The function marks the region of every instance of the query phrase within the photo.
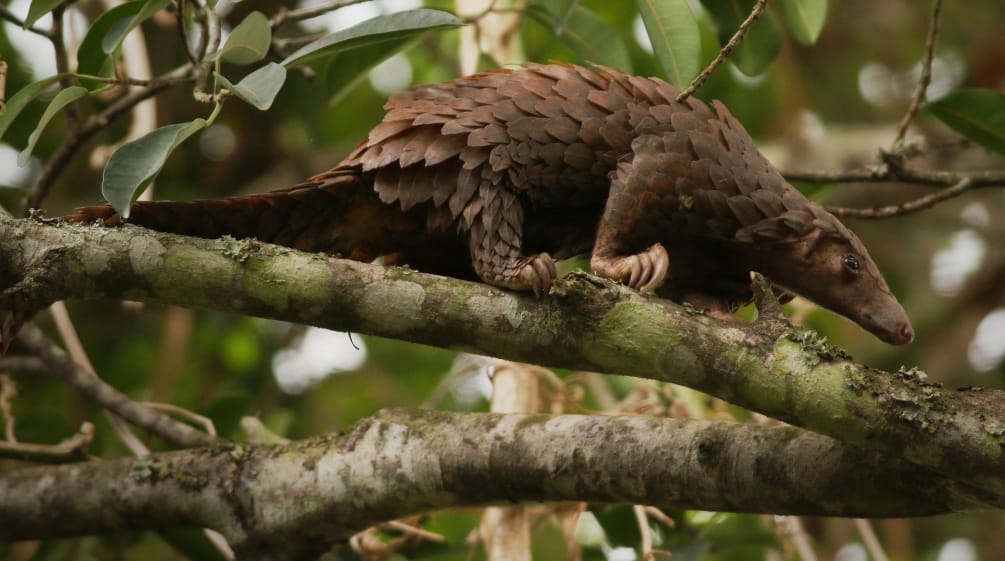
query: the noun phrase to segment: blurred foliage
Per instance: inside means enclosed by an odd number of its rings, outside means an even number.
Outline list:
[[[381,408],[393,406],[485,410],[486,366],[445,350],[358,335],[351,338],[365,347],[366,359],[357,369],[331,374],[300,393],[284,392],[273,374],[273,356],[302,339],[302,327],[209,312],[92,302],[69,302],[70,312],[100,376],[136,400],[167,402],[211,418],[222,436],[241,439],[239,418],[253,414],[279,434],[292,438],[345,429]],[[727,63],[697,94],[704,99],[722,99],[782,167],[835,169],[874,165],[878,147],[888,146],[912,90],[928,24],[930,3],[894,0],[832,2],[814,44],[812,21],[794,36],[792,11],[802,2],[792,0],[770,8],[753,36],[778,51],[777,57],[746,47],[738,53],[742,73]],[[917,215],[878,222],[852,222],[914,320],[919,341],[900,349],[883,345],[848,321],[798,302],[788,307],[797,321],[820,332],[864,362],[886,369],[918,364],[933,380],[951,386],[1005,387],[1005,367],[977,373],[966,359],[979,321],[1005,302],[1005,200],[1000,190],[986,188]],[[263,113],[243,103],[228,102],[214,123],[233,134],[233,147],[214,157],[197,135],[177,148],[156,180],[156,197],[174,199],[213,197],[286,186],[337,163],[380,118],[384,97],[367,78],[338,93],[336,106],[318,78],[336,76],[337,67],[313,76],[293,69],[270,110]],[[636,2],[535,2],[519,33],[529,59],[620,63],[643,75],[663,75],[662,65],[636,38],[642,27]],[[981,0],[944,6],[934,90],[964,87],[1005,91],[1005,5],[999,0]],[[659,548],[673,551],[673,559],[764,559],[768,550],[791,552],[790,540],[771,517],[672,511],[673,529],[652,521]],[[127,454],[96,407],[51,379],[15,375],[21,394],[11,403],[20,440],[53,444],[73,433],[86,419],[98,424],[91,454],[108,458]],[[981,559],[995,559],[1005,548],[1001,512],[881,522],[877,527],[892,559],[935,559],[941,546],[952,537],[972,539]],[[0,545],[0,559],[175,559],[202,546],[190,533],[171,533],[61,539],[34,545]],[[675,402],[692,416],[749,419],[739,408],[624,378],[604,377],[603,383],[614,400],[628,400],[627,411],[673,415]],[[100,200],[101,169],[91,164],[88,153],[121,140],[130,124],[126,117],[103,130],[61,176],[45,206],[51,217]],[[485,558],[467,539],[479,520],[476,511],[429,514],[423,527],[448,537],[445,545],[427,543],[400,553],[397,559],[457,560]],[[424,35],[405,51],[413,84],[446,80],[457,76],[457,31]],[[938,169],[1002,168],[1002,160],[976,147],[962,147],[953,133],[926,114],[918,122],[930,139],[924,165]],[[954,293],[938,293],[931,283],[933,259],[960,230],[971,230],[983,244],[983,257]],[[924,187],[894,185],[806,186],[807,194],[831,204],[866,207],[899,201],[928,192]],[[584,559],[604,559],[606,547],[639,547],[639,528],[630,507],[590,505],[606,535],[605,547],[584,548]],[[733,31],[719,25],[743,19],[725,8],[754,3],[710,0],[696,13],[704,65]],[[0,27],[0,56],[9,63],[6,89],[8,97],[38,78],[22,42],[27,33],[7,24]],[[186,62],[178,43],[173,18],[154,18],[142,25],[155,74]],[[17,210],[26,188],[66,135],[65,123],[57,116],[37,139],[32,176],[0,190],[0,201]],[[820,558],[829,560],[840,546],[859,539],[848,520],[805,520]],[[185,123],[208,112],[184,86],[157,96],[157,123]],[[564,538],[554,515],[544,511],[533,528],[536,559],[565,559]],[[4,142],[21,150],[46,108],[43,102],[28,104],[4,136]],[[575,372],[557,373],[584,408],[599,409],[603,398]],[[256,9],[270,17],[281,7],[271,0],[244,0],[224,17],[231,28]],[[311,19],[282,30],[289,35],[318,32],[321,25]],[[224,62],[223,71],[237,82],[248,70]],[[346,547],[330,555],[330,559],[359,559]],[[96,93],[86,103],[103,108],[111,99]],[[426,7],[452,9],[448,0],[430,0]],[[555,37],[554,29],[563,20],[570,27]],[[98,9],[87,4],[83,10],[93,19]],[[805,2],[817,11],[827,2]],[[154,439],[154,450],[168,448]]]

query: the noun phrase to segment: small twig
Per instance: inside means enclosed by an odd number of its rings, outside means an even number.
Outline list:
[[[721,65],[745,36],[754,22],[759,18],[763,11],[766,4],[767,0],[758,0],[747,17],[740,25],[734,34],[712,62],[695,78],[687,88],[676,97],[676,102],[683,102],[705,83],[717,67]]]
[[[439,543],[443,543],[447,540],[444,535],[426,530],[426,529],[398,520],[392,520],[379,525],[380,529],[392,529],[407,535],[415,536],[424,540]]]
[[[808,536],[802,524],[800,516],[785,516],[784,521],[785,534],[789,537],[799,556],[802,561],[817,561],[817,556],[808,538]]]
[[[199,64],[195,54],[191,49],[189,43],[189,38],[186,30],[185,23],[186,0],[179,0],[177,10],[175,11],[176,19],[176,26],[183,49],[187,57],[192,64]]]
[[[13,381],[7,373],[0,374],[0,413],[2,413],[5,429],[5,437],[6,441],[13,443],[17,442],[15,427],[16,420],[11,410],[11,402],[18,394],[17,388]]]
[[[191,447],[211,444],[215,439],[184,424],[178,422],[160,413],[133,401],[70,359],[68,355],[36,326],[29,324],[23,327],[19,340],[41,358],[47,367],[49,373],[63,380],[85,396],[133,424],[178,446]]]
[[[871,557],[872,561],[890,561],[882,547],[869,521],[864,519],[854,519],[854,524],[862,539]]]
[[[218,61],[208,56],[217,52],[220,45],[222,34],[222,25],[219,16],[215,11],[206,9],[203,13],[205,24],[206,41],[197,70],[196,84],[192,96],[198,101],[204,103],[219,103],[219,96],[214,92],[206,92],[206,86],[212,76],[212,72]]]
[[[78,433],[61,443],[54,445],[46,445],[26,443],[6,442],[0,442],[0,457],[18,459],[24,461],[43,463],[62,463],[83,461],[87,459],[86,451],[94,436],[94,425],[86,421],[81,426]]]
[[[24,29],[24,20],[23,20],[8,10],[6,6],[0,4],[0,19],[4,19],[22,29]],[[51,39],[50,33],[42,29],[32,26],[26,29],[28,31],[38,35],[47,39]]]
[[[77,364],[82,366],[89,375],[97,378],[96,371],[84,348],[64,302],[60,301],[51,305],[49,311],[72,360]],[[149,455],[150,451],[148,447],[136,437],[128,425],[121,417],[117,416],[106,410],[105,414],[114,431],[122,443],[137,457],[143,457]]]
[[[8,70],[8,65],[6,61],[0,59],[0,116],[2,116],[6,109],[6,82]]]
[[[674,528],[676,525],[675,521],[660,509],[653,506],[644,506],[645,510],[648,515],[656,519],[668,528]]]
[[[643,560],[647,561],[651,561],[653,555],[652,551],[653,547],[652,533],[649,524],[647,515],[642,505],[634,505],[633,510],[639,530],[641,538],[641,549]]]
[[[176,415],[192,423],[202,426],[205,432],[214,438],[218,436],[214,422],[209,418],[186,409],[171,404],[155,402],[141,402],[141,404],[153,409]]]
[[[934,47],[938,31],[941,10],[942,0],[934,0],[933,10],[922,63],[922,68],[920,77],[907,112],[899,124],[896,136],[890,151],[896,151],[902,143],[910,124],[916,116],[925,98],[927,89],[931,80],[931,71],[934,54]]]
[[[442,534],[433,533],[402,520],[393,520],[373,526],[355,534],[349,540],[350,546],[354,552],[365,559],[386,559],[391,557],[400,550],[424,540],[440,543],[445,542],[445,538]],[[383,530],[396,530],[404,535],[386,541],[382,540],[377,533],[378,529]]]
[[[51,11],[53,22],[49,38],[54,49],[57,72],[63,76],[59,80],[61,88],[66,88],[74,85],[74,81],[70,74],[69,61],[63,35],[64,14],[66,6],[63,2]],[[63,112],[66,118],[68,130],[72,133],[80,128],[82,121],[79,105],[76,100],[63,107]]]
[[[319,4],[296,10],[290,10],[282,9],[273,17],[270,23],[274,30],[286,23],[293,21],[300,21],[316,17],[341,7],[362,2],[366,0],[329,0]]]
[[[831,171],[795,170],[782,171],[783,176],[788,180],[809,183],[868,183],[891,182],[935,186],[952,186],[966,178],[973,182],[973,187],[1005,187],[1005,171],[985,170],[958,172],[931,170],[923,170],[907,167],[893,171],[883,168]]]
[[[964,178],[952,186],[937,192],[904,203],[869,209],[860,209],[840,207],[826,207],[828,211],[840,218],[881,219],[913,213],[930,208],[941,202],[954,198],[974,187],[974,182],[969,178]]]
[[[49,375],[49,368],[38,358],[33,356],[19,355],[12,355],[8,354],[0,357],[0,370],[22,374],[27,374],[35,376],[44,376]]]
[[[670,552],[653,548],[652,531],[648,521],[648,514],[651,507],[640,505],[634,505],[633,510],[639,527],[641,538],[641,549],[643,561],[653,561],[657,555],[670,555]],[[672,528],[673,524],[671,519],[670,525]],[[661,511],[661,515],[666,516]]]

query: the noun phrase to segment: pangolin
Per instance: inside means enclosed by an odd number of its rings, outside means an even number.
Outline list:
[[[340,164],[302,184],[264,194],[187,202],[139,202],[132,206],[128,221],[152,229],[204,237],[245,237],[368,262],[382,256],[386,264],[406,264],[418,270],[483,281],[504,288],[545,294],[556,276],[555,260],[592,252],[590,263],[594,273],[662,296],[724,311],[752,298],[750,271],[760,272],[773,283],[847,317],[889,344],[904,344],[914,339],[911,323],[859,239],[829,212],[804,197],[762,156],[741,124],[716,100],[710,106],[693,97],[677,102],[678,91],[663,80],[633,76],[615,69],[564,64],[528,64],[516,70],[493,70],[396,94],[385,104],[386,116]],[[77,209],[67,220],[117,222],[115,210],[106,206]]]

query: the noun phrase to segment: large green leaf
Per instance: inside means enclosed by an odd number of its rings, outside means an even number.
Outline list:
[[[946,124],[961,134],[990,150],[1005,155],[1005,94],[989,89],[959,89],[938,100],[927,104],[926,109]]]
[[[562,15],[557,15],[541,4],[529,6],[527,14],[552,30],[558,32],[557,37],[571,49],[581,60],[600,63],[631,72],[631,60],[621,36],[604,20],[592,12],[576,4],[570,6],[571,10],[567,10]]]
[[[679,88],[683,88],[696,76],[700,69],[700,33],[698,24],[691,10],[687,0],[637,0],[640,13],[655,53],[663,68],[669,82]]]
[[[222,75],[216,74],[217,79],[235,96],[262,111],[268,110],[285,81],[287,73],[286,68],[279,64],[271,62],[249,74],[236,85],[231,83]]]
[[[108,54],[103,47],[104,40],[112,28],[127,25],[140,11],[146,2],[142,0],[122,4],[115,7],[102,14],[92,23],[80,45],[77,52],[77,71],[82,74],[106,76],[111,74],[111,64],[106,64],[109,60]]]
[[[353,49],[350,56],[336,56],[326,64],[323,76],[323,82],[325,86],[329,105],[335,105],[340,101],[367,77],[369,71],[386,59],[416,42],[418,37],[406,37],[401,39],[391,40],[382,43],[365,46]]]
[[[231,32],[219,53],[219,58],[225,62],[242,65],[254,63],[264,58],[268,51],[271,41],[271,28],[268,20],[261,12],[253,11],[237,26]]]
[[[27,146],[19,154],[17,159],[18,165],[22,167],[27,164],[33,151],[38,139],[49,122],[63,107],[86,94],[88,90],[80,86],[72,86],[58,92],[47,107],[32,133],[30,134]]]
[[[50,12],[60,4],[61,4],[63,0],[32,0],[27,16],[25,19],[23,27],[26,29],[36,22],[41,17]]]
[[[804,44],[812,44],[817,40],[826,18],[828,6],[827,0],[779,0],[788,26],[797,40]]]
[[[171,152],[183,141],[208,124],[206,120],[200,118],[188,123],[174,124],[159,128],[136,140],[123,145],[111,156],[104,170],[102,182],[102,193],[105,199],[124,217],[128,218],[131,203],[135,194],[153,180],[160,171]]]
[[[781,49],[782,41],[780,25],[774,15],[769,11],[764,11],[731,55],[730,60],[740,71],[749,76],[760,75],[777,56]],[[751,12],[757,0],[716,0],[702,3],[715,22],[718,29],[718,37],[721,45],[725,45]]]
[[[416,9],[376,17],[346,29],[328,35],[301,48],[282,61],[283,66],[290,68],[333,56],[345,51],[378,44],[397,43],[404,39],[416,36],[424,32],[458,27],[463,24],[456,16],[444,11],[429,9]]]
[[[21,89],[8,100],[5,109],[0,115],[0,138],[2,138],[9,127],[17,117],[30,102],[36,98],[50,85],[59,79],[59,76],[51,76],[29,84]]]
[[[140,5],[139,10],[132,18],[115,22],[104,36],[101,42],[102,48],[105,54],[111,54],[118,51],[129,32],[143,22],[151,17],[157,12],[170,4],[170,0],[136,0]]]

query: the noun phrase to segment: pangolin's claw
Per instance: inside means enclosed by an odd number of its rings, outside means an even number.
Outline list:
[[[483,276],[484,280],[494,285],[515,290],[532,290],[537,298],[548,293],[557,274],[557,269],[553,260],[547,252],[534,255],[528,256],[513,262],[499,273],[491,276]]]
[[[652,291],[659,287],[664,282],[669,269],[669,257],[665,249],[662,245],[657,243],[650,247],[642,254],[640,254],[640,261],[644,261],[648,273],[648,277],[644,283],[640,282],[639,291],[644,294]]]
[[[632,288],[637,289],[642,293],[651,292],[663,284],[669,271],[669,256],[662,244],[656,243],[641,253],[622,257],[609,258],[594,256],[591,260],[591,266],[596,274],[600,276],[623,282]]]

